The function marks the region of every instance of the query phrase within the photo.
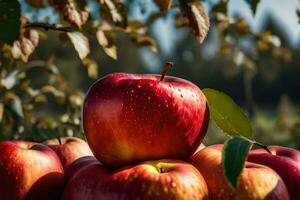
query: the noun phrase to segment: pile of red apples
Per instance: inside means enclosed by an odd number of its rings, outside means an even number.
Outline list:
[[[186,80],[169,76],[116,73],[108,75],[94,83],[87,93],[83,107],[83,125],[87,143],[79,138],[65,137],[54,139],[41,143],[18,141],[0,141],[0,200],[115,200],[201,200],[205,199],[220,200],[300,200],[300,152],[294,149],[277,146],[269,146],[271,154],[262,149],[252,150],[249,154],[244,168],[238,180],[237,187],[233,189],[224,177],[222,163],[222,144],[205,147],[201,142],[206,134],[209,122],[209,110],[205,96],[197,86]]]

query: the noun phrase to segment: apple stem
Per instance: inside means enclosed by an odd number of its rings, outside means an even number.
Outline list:
[[[164,172],[163,168],[159,167],[159,171],[160,173],[164,173]]]
[[[272,153],[267,146],[268,145],[264,145],[264,144],[258,142],[254,142],[254,144],[262,148],[268,152],[268,153],[272,154]]]
[[[172,67],[174,64],[173,62],[167,62],[164,67],[164,69],[162,75],[160,79],[160,81],[163,81],[164,78],[167,73]]]
[[[61,138],[59,137],[57,137],[57,139],[59,143],[60,146],[62,143]]]

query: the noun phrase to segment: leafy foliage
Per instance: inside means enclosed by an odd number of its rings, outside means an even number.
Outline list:
[[[149,33],[148,27],[162,15],[152,15],[145,23],[134,19],[128,19],[128,7],[123,1],[115,0],[99,0],[94,2],[100,6],[100,20],[94,21],[91,17],[90,8],[87,0],[39,0],[35,1],[26,0],[27,4],[37,9],[52,7],[59,15],[59,21],[55,24],[50,24],[47,20],[41,21],[31,21],[21,14],[19,1],[15,0],[0,0],[0,27],[1,31],[0,40],[1,55],[0,64],[0,139],[25,139],[40,140],[61,135],[81,135],[80,120],[80,113],[83,97],[82,91],[76,90],[71,90],[51,57],[48,61],[30,60],[31,55],[39,44],[40,39],[46,39],[48,30],[60,32],[59,38],[62,42],[71,44],[88,70],[88,75],[92,78],[98,78],[98,64],[93,59],[88,57],[90,52],[89,36],[93,34],[106,54],[113,59],[117,59],[117,33],[127,34],[137,46],[149,46],[154,52],[158,51],[156,42]],[[200,3],[193,2],[195,8],[184,11],[185,15],[193,16],[189,13],[195,12],[190,24],[195,24],[197,20],[208,19],[206,13]],[[172,1],[155,1],[165,16],[168,14],[168,10],[171,9]],[[208,28],[202,30],[198,27],[197,37],[203,37],[207,34]],[[53,115],[50,109],[63,108],[64,112]],[[31,77],[30,73],[42,73],[37,77]],[[44,112],[38,113],[42,106]],[[183,3],[185,5],[189,8],[189,4]]]

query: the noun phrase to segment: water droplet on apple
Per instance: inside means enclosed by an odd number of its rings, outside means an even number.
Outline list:
[[[168,192],[168,188],[166,187],[163,188],[163,189],[166,194]]]
[[[134,90],[132,88],[131,93],[134,93]]]
[[[167,176],[166,179],[167,182],[171,182],[171,177],[169,176]]]
[[[138,85],[138,88],[141,88],[141,85]]]
[[[172,187],[176,187],[176,183],[174,182],[172,182],[171,185]]]
[[[149,95],[148,100],[151,100],[151,97]]]

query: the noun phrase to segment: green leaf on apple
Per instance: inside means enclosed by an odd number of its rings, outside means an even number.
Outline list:
[[[209,88],[202,90],[208,101],[210,112],[211,119],[216,123],[218,127],[226,133],[231,136],[242,136],[247,138],[253,141],[253,132],[250,120],[248,118],[241,110],[237,104],[227,95],[225,93]]]
[[[20,20],[20,14],[21,16],[20,6],[19,2],[16,0],[0,0],[0,31],[1,29],[0,40],[3,42],[8,44],[12,44],[13,42],[19,38]]]
[[[236,188],[238,179],[244,167],[247,156],[249,151],[253,144],[253,143],[245,138],[237,136],[238,137],[233,137],[229,139],[225,142],[223,151],[222,156],[223,171],[225,177],[232,187]]]

